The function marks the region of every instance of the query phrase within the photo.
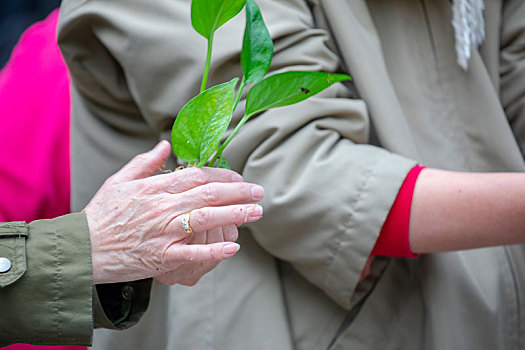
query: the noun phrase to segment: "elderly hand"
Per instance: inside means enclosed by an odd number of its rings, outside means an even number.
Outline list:
[[[151,151],[137,156],[118,172],[107,180],[84,209],[90,230],[94,284],[128,281],[157,276],[165,283],[171,284],[178,283],[192,285],[220,261],[234,255],[239,248],[237,244],[229,242],[237,239],[236,226],[246,222],[256,221],[262,217],[262,208],[255,204],[243,204],[261,200],[264,191],[260,186],[243,182],[241,176],[230,170],[209,168],[191,168],[156,176],[151,176],[161,168],[172,150],[168,142],[162,141]],[[182,215],[190,210],[190,225],[195,233],[189,236],[182,227]]]

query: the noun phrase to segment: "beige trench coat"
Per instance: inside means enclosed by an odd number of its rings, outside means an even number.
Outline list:
[[[462,171],[525,171],[525,1],[486,0],[486,39],[482,49],[473,53],[467,73],[456,64],[450,3],[446,0],[258,0],[276,47],[271,71],[294,69],[349,72],[354,78],[353,85],[337,85],[316,97],[297,105],[267,112],[247,124],[225,154],[231,164],[249,180],[265,186],[265,219],[240,233],[241,252],[235,258],[223,263],[193,288],[153,285],[150,307],[138,325],[124,332],[100,331],[95,336],[95,349],[503,349],[525,349],[525,254],[523,246],[503,247],[422,256],[415,260],[376,258],[371,275],[359,283],[359,276],[405,175],[417,162],[432,167]],[[189,26],[189,0],[64,0],[58,38],[74,79],[73,106],[73,210],[83,207],[104,179],[137,153],[147,150],[161,138],[168,138],[174,114],[198,92],[206,44]],[[244,19],[240,16],[217,32],[210,83],[216,84],[241,75],[239,57]]]

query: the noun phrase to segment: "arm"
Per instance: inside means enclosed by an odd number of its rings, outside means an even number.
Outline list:
[[[371,255],[415,257],[412,253],[431,253],[525,243],[523,218],[525,214],[525,175],[520,173],[475,173],[455,172],[432,169],[423,169],[412,185],[405,182],[391,210]],[[411,206],[407,196],[413,197]]]
[[[525,174],[517,173],[462,173],[445,171],[433,169],[426,169],[421,172],[416,184],[412,206],[410,225],[410,245],[414,253],[430,253],[454,250],[478,248],[490,246],[525,243]]]
[[[523,218],[525,214],[525,175],[520,173],[471,173],[446,171],[435,169],[423,169],[418,175],[413,169],[409,175],[415,177],[414,182],[408,185],[406,180],[389,214],[371,255],[388,256],[417,257],[411,253],[431,253],[525,243]]]
[[[262,212],[257,212],[258,206],[244,203],[259,200],[263,190],[258,186],[244,183],[238,174],[224,169],[188,169],[168,174],[150,177],[162,166],[171,150],[168,142],[161,142],[154,150],[136,157],[120,171],[108,179],[82,213],[72,214],[51,220],[36,221],[28,225],[22,222],[0,224],[0,257],[10,260],[11,269],[0,268],[0,310],[4,316],[0,320],[3,331],[0,335],[0,344],[27,342],[38,344],[59,344],[82,345],[90,344],[92,331],[92,297],[94,297],[95,325],[100,323],[111,328],[124,328],[133,324],[147,305],[150,281],[130,282],[120,285],[116,296],[117,312],[104,313],[96,296],[91,294],[93,284],[122,282],[162,276],[166,283],[192,285],[220,261],[235,255],[239,245],[229,242],[219,242],[205,245],[192,242],[217,227],[240,224],[260,219]],[[195,232],[190,237],[182,228],[180,215],[189,210],[192,214],[191,226]],[[106,315],[120,320],[116,326],[105,319]],[[102,296],[112,291],[101,286]]]

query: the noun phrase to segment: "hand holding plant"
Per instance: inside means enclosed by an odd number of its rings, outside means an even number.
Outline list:
[[[273,52],[273,43],[258,6],[254,0],[192,0],[191,11],[192,27],[208,41],[208,47],[200,94],[188,102],[179,112],[172,129],[172,148],[177,157],[191,166],[201,167],[205,165],[230,168],[221,153],[250,117],[258,113],[269,109],[291,105],[302,101],[320,92],[335,83],[351,79],[349,75],[306,71],[295,71],[280,73],[264,78],[270,68]],[[239,79],[235,78],[228,82],[206,89],[208,73],[210,68],[213,39],[216,30],[238,14],[246,6],[246,21],[241,56],[243,76],[237,89]],[[254,83],[247,95],[244,116],[227,139],[221,145],[221,140],[231,120],[246,85]]]

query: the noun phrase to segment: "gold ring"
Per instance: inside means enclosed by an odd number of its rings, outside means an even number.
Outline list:
[[[194,233],[190,224],[190,212],[192,211],[188,211],[182,215],[182,227],[186,234],[190,235]]]

